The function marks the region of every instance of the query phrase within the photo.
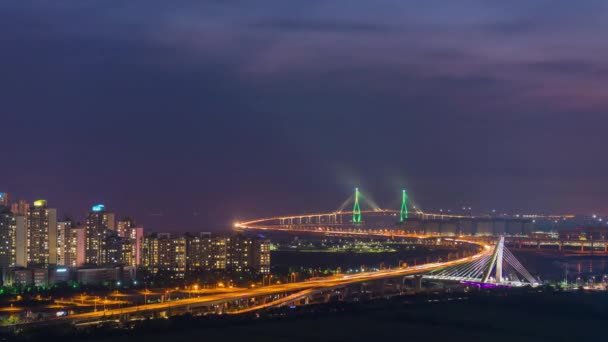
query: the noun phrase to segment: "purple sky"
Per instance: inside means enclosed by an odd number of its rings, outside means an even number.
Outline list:
[[[453,208],[468,204],[480,211],[608,212],[608,161],[605,157],[608,99],[608,5],[605,1],[497,1],[227,0],[35,1],[7,0],[0,2],[0,129],[3,146],[0,167],[0,189],[26,199],[45,198],[62,212],[81,219],[91,204],[101,202],[121,215],[131,215],[152,230],[220,230],[236,219],[284,213],[335,210],[357,185],[381,206],[398,208],[400,188],[408,188],[411,198],[424,209]]]

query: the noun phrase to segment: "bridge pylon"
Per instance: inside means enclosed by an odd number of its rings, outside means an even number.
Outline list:
[[[504,236],[500,236],[499,240],[496,245],[492,254],[491,260],[488,266],[483,273],[481,283],[487,283],[493,269],[495,269],[495,278],[496,282],[502,282],[502,266],[504,246]]]
[[[404,222],[404,220],[408,219],[408,211],[407,204],[408,196],[406,190],[402,190],[402,202],[400,210],[400,222]]]
[[[353,223],[360,223],[361,221],[361,210],[359,202],[360,193],[358,188],[355,188],[355,198],[352,213],[352,219]]]

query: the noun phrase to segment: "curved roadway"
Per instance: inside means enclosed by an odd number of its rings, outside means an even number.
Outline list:
[[[56,322],[65,321],[84,321],[112,316],[142,313],[152,311],[160,311],[188,307],[210,306],[216,304],[255,297],[265,296],[311,290],[329,289],[350,284],[375,280],[423,273],[445,267],[452,266],[473,261],[492,252],[491,246],[479,242],[460,239],[456,241],[474,244],[482,246],[481,251],[475,255],[451,261],[430,263],[422,265],[346,275],[339,275],[327,277],[322,279],[247,289],[225,293],[161,303],[134,306],[66,316],[52,320]]]

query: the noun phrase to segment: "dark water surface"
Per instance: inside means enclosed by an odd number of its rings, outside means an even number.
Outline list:
[[[567,275],[569,281],[573,281],[577,278],[588,279],[594,276],[598,281],[608,274],[608,258],[604,257],[570,257],[566,258],[541,255],[527,252],[523,253],[513,252],[520,261],[533,275],[538,276],[543,280],[564,280]]]
[[[344,271],[351,269],[356,269],[362,266],[369,268],[378,268],[381,263],[388,267],[396,267],[400,261],[410,264],[421,263],[428,261],[435,261],[438,257],[446,255],[444,251],[430,250],[407,251],[402,250],[392,253],[336,253],[314,252],[278,251],[272,252],[272,266],[278,270],[285,270],[292,268],[335,269],[339,267]],[[567,275],[569,282],[573,282],[579,277],[585,280],[595,277],[598,282],[608,274],[608,258],[602,257],[571,257],[567,258],[546,256],[527,252],[523,253],[515,252],[516,256],[532,275],[546,281],[563,281]]]
[[[335,269],[339,267],[343,270],[356,269],[365,266],[369,268],[378,268],[381,263],[388,267],[397,267],[401,261],[410,264],[417,264],[429,261],[435,261],[440,257],[445,258],[447,251],[438,249],[428,249],[420,246],[415,249],[399,249],[395,252],[379,253],[339,253],[284,251],[272,251],[272,264],[276,271],[285,271],[291,268]],[[513,253],[532,275],[544,281],[562,281],[567,277],[569,282],[574,282],[578,278],[585,280],[595,277],[595,281],[601,281],[606,275],[608,281],[608,257],[564,257],[525,252],[512,251]],[[274,241],[283,243],[294,240],[295,236],[302,241],[317,243],[323,240],[340,239],[304,234],[286,234],[282,232],[268,232],[266,237]],[[378,241],[383,239],[374,239]]]

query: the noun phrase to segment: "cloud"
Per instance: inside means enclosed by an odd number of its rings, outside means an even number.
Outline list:
[[[601,75],[608,76],[608,65],[604,65],[589,61],[583,60],[551,60],[526,64],[530,70],[549,73],[577,74],[582,75]]]
[[[301,20],[284,18],[280,19],[263,20],[252,23],[248,27],[259,29],[270,30],[280,32],[315,32],[338,33],[350,33],[354,34],[367,33],[385,33],[393,30],[394,28],[388,25],[384,25],[373,23],[351,21],[329,20],[317,20],[307,19]]]

